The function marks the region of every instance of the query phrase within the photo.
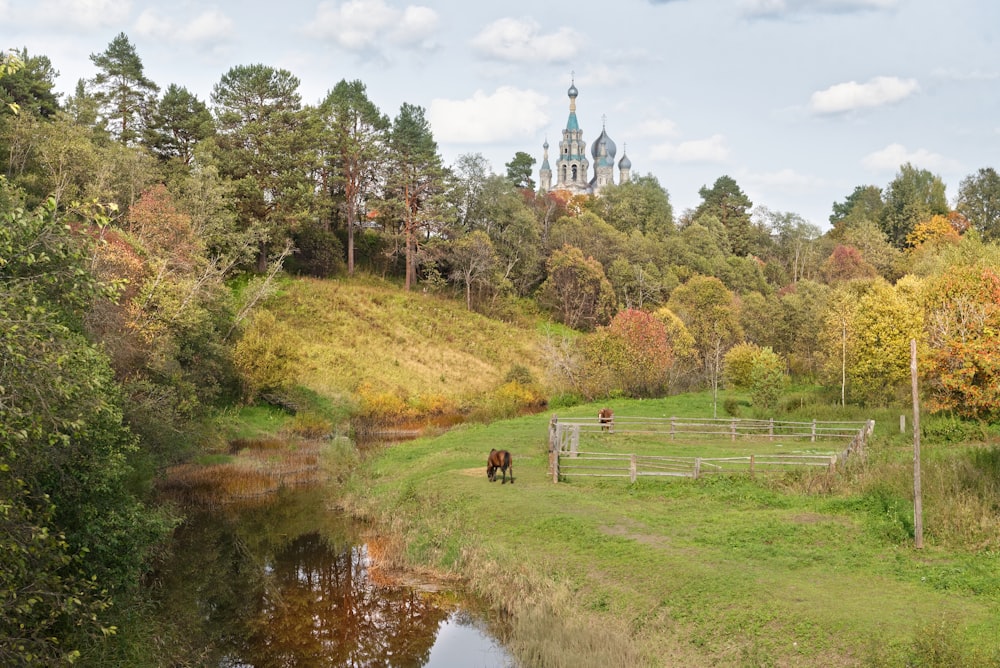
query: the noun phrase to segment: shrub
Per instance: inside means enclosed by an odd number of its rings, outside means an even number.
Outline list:
[[[751,373],[756,356],[760,353],[761,349],[757,344],[743,342],[730,349],[724,357],[723,366],[723,376],[726,387],[730,388],[743,389],[749,388],[752,382]]]
[[[260,311],[253,318],[249,326],[234,349],[234,363],[241,377],[244,393],[244,402],[251,403],[263,393],[287,391],[294,384],[299,360],[297,351],[299,347],[296,335],[285,325],[277,321],[274,315],[266,311]]]
[[[320,278],[327,278],[345,272],[344,250],[340,241],[336,235],[317,224],[305,224],[292,236],[296,249],[295,253],[287,263],[287,269],[293,273]]]
[[[750,376],[750,384],[751,400],[754,406],[760,408],[773,409],[776,405],[782,390],[787,384],[784,359],[770,348],[766,347],[758,351],[753,360]]]

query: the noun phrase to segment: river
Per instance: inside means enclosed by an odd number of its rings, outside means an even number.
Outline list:
[[[183,656],[197,665],[225,668],[272,668],[294,666],[325,666],[468,667],[496,668],[516,665],[470,598],[437,583],[397,577],[379,571],[377,541],[364,537],[363,527],[329,506],[329,491],[321,485],[288,489],[250,503],[187,508],[187,520],[176,531],[170,555],[154,578],[162,614],[174,630],[164,653]]]

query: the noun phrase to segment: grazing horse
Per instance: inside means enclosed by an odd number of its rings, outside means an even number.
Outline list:
[[[512,465],[512,457],[509,451],[492,449],[491,450],[488,457],[487,468],[487,476],[490,482],[494,482],[496,477],[496,472],[499,468],[503,474],[502,484],[506,483],[507,472],[510,468],[511,483],[514,484],[514,479]]]
[[[599,410],[598,418],[602,431],[613,431],[613,411],[608,408],[603,408]]]

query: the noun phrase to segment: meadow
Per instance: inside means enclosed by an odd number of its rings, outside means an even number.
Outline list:
[[[818,404],[799,406],[789,418],[876,419],[877,427],[866,458],[839,468],[835,476],[805,471],[765,476],[730,475],[699,479],[576,479],[553,484],[548,473],[548,426],[551,415],[594,417],[600,405],[586,404],[488,424],[464,424],[439,435],[384,447],[368,454],[334,502],[371,521],[375,531],[393,537],[398,565],[433,569],[461,577],[505,619],[511,649],[524,666],[1000,666],[1000,450],[982,441],[946,419],[927,418],[922,458],[925,546],[914,548],[912,435],[899,432],[899,410],[836,409]],[[710,416],[711,396],[693,393],[659,400],[611,402],[617,416]],[[514,454],[515,484],[488,483],[485,472],[486,453],[495,446]],[[663,443],[663,449],[698,446]]]

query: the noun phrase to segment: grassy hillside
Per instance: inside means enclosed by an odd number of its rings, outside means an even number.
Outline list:
[[[282,292],[267,305],[277,318],[291,326],[299,339],[303,357],[300,384],[325,397],[355,401],[361,396],[388,393],[411,405],[428,406],[443,403],[460,406],[500,386],[511,369],[519,365],[529,370],[536,381],[542,382],[544,374],[539,345],[545,334],[541,325],[495,321],[467,310],[462,302],[420,292],[405,292],[397,286],[367,277],[354,279],[334,280],[294,279],[284,284]]]

